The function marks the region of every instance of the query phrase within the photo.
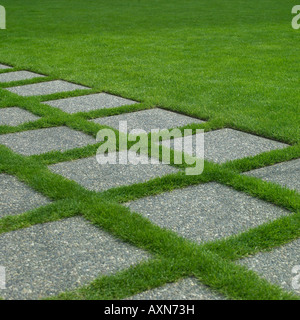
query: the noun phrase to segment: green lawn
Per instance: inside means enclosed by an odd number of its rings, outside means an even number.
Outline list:
[[[217,119],[228,125],[296,144],[300,139],[299,94],[299,59],[300,33],[291,28],[291,9],[295,2],[284,0],[255,0],[251,1],[237,0],[191,0],[183,1],[151,0],[103,0],[99,1],[61,0],[2,0],[1,4],[7,8],[7,31],[0,33],[0,61],[87,85],[99,90],[114,93],[142,101],[152,106],[157,105],[212,120]]]
[[[298,299],[233,262],[242,257],[283,244],[300,237],[300,193],[250,177],[240,176],[241,172],[300,157],[299,57],[300,32],[291,28],[291,9],[297,2],[284,0],[227,0],[101,0],[12,0],[1,0],[7,11],[7,30],[0,30],[0,63],[13,65],[15,70],[29,70],[48,75],[43,81],[50,79],[63,79],[91,87],[90,92],[107,92],[140,101],[139,105],[96,111],[85,114],[69,115],[59,110],[40,104],[44,100],[79,95],[84,92],[63,93],[45,97],[18,97],[1,88],[12,85],[37,82],[41,79],[7,84],[0,84],[0,108],[17,105],[43,117],[36,122],[14,127],[0,126],[0,134],[51,126],[66,125],[95,136],[101,126],[85,121],[91,118],[158,106],[207,120],[206,124],[191,127],[208,130],[229,127],[289,143],[291,147],[220,165],[206,163],[202,176],[186,176],[181,173],[150,181],[144,184],[114,189],[101,193],[87,191],[75,183],[53,174],[46,168],[48,164],[95,155],[97,145],[62,153],[54,152],[39,156],[23,157],[0,145],[0,171],[13,174],[55,202],[49,206],[19,215],[0,219],[0,234],[39,223],[56,220],[79,214],[118,237],[152,253],[155,259],[109,277],[101,277],[88,286],[70,293],[61,294],[60,298],[77,299],[102,299],[121,298],[190,275],[196,276],[204,283],[232,299]],[[159,228],[137,214],[133,214],[119,204],[131,200],[207,181],[216,181],[290,210],[293,214],[234,237],[200,246],[179,237],[173,233]]]

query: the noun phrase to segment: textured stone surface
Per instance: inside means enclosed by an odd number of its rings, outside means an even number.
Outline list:
[[[200,283],[197,279],[193,278],[187,278],[179,281],[175,283],[169,283],[161,287],[146,291],[126,299],[127,300],[225,300],[225,298],[219,294],[214,292],[208,287]]]
[[[59,163],[54,165],[48,166],[50,170],[67,178],[75,181],[89,190],[102,191],[112,188],[144,182],[148,180],[168,174],[177,172],[178,170],[170,166],[163,164],[139,164],[135,165],[130,163],[126,164],[100,164],[97,162],[96,157],[85,158],[70,162]],[[119,154],[124,155],[125,152],[115,154],[118,159]],[[142,158],[148,161],[147,157],[143,156]]]
[[[6,65],[0,64],[0,70],[8,69],[12,69],[12,67]]]
[[[287,147],[289,145],[275,141],[253,135],[235,130],[231,129],[222,129],[220,130],[212,131],[205,133],[205,159],[211,161],[219,163],[223,163],[227,161],[239,159],[250,156],[254,156],[261,153],[273,150],[280,149]],[[197,155],[195,141],[193,141],[192,150],[193,148],[193,155]],[[161,143],[167,147],[170,142],[166,140]],[[176,138],[177,141],[182,141],[182,138]]]
[[[79,112],[86,112],[94,110],[103,109],[113,108],[118,107],[125,105],[131,105],[137,103],[137,102],[120,97],[112,95],[105,93],[99,93],[97,94],[93,94],[82,96],[68,98],[64,99],[47,101],[43,103],[60,109],[66,112],[71,114]]]
[[[159,226],[173,231],[186,238],[199,243],[218,239],[245,231],[268,221],[271,221],[281,216],[288,215],[288,211],[225,186],[215,183],[209,183],[200,185],[193,186],[154,196],[143,198],[126,204],[131,210],[141,214]]]
[[[94,119],[93,122],[100,124],[109,126],[119,130],[119,121],[127,121],[128,131],[141,129],[149,132],[153,129],[169,129],[183,126],[194,123],[204,123],[201,120],[169,111],[158,108],[153,109],[140,111],[130,113],[120,114],[120,115]],[[126,133],[126,130],[122,130],[120,131]]]
[[[15,177],[5,174],[0,174],[0,218],[9,215],[13,215],[20,214],[29,210],[48,204],[50,201],[46,198],[15,178]]]
[[[37,120],[39,117],[23,109],[16,107],[10,107],[8,108],[0,108],[0,125],[17,126],[24,123]]]
[[[300,159],[290,161],[286,162],[277,164],[272,166],[265,167],[260,169],[253,170],[244,174],[257,177],[264,180],[269,182],[273,182],[279,184],[288,188],[296,190],[300,193]]]
[[[52,151],[64,151],[75,148],[83,147],[90,144],[95,144],[96,142],[94,138],[83,133],[66,127],[55,127],[53,128],[48,128],[21,132],[8,134],[0,135],[0,143],[10,148],[15,152],[28,156],[31,155],[40,154]]]
[[[6,289],[0,291],[0,296],[6,299],[39,299],[81,286],[90,282],[99,275],[107,275],[117,272],[141,261],[148,259],[149,255],[139,249],[124,243],[79,217],[37,225],[31,227],[0,235],[0,265],[6,267]]]
[[[61,92],[65,92],[77,90],[82,89],[89,89],[89,88],[79,85],[60,80],[56,80],[52,81],[38,83],[20,86],[12,87],[5,89],[13,93],[17,94],[21,96],[30,96],[47,95]]]
[[[257,272],[261,276],[265,278],[269,281],[280,286],[284,289],[292,292],[296,294],[300,295],[300,277],[299,279],[300,271],[300,239],[299,239],[288,244],[278,248],[276,248],[269,252],[262,252],[250,257],[240,260],[240,263],[246,266],[250,269]]]
[[[43,75],[27,71],[14,71],[16,72],[2,73],[0,75],[0,83],[8,82],[25,80],[30,79],[41,77],[46,77]]]

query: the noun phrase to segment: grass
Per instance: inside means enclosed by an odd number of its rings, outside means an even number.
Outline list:
[[[1,0],[7,11],[7,31],[0,33],[1,41],[0,60],[11,64],[21,69],[26,69],[89,86],[97,90],[109,92],[144,102],[149,106],[158,105],[205,119],[220,119],[227,125],[237,126],[245,130],[291,143],[299,143],[299,126],[298,107],[299,95],[298,82],[299,66],[297,56],[300,33],[291,28],[291,9],[295,2],[280,0],[275,2],[270,0],[245,2],[240,0],[223,1],[219,0],[157,1],[140,0],[126,1],[119,0],[98,2],[93,0],[82,1],[74,0],[71,7],[67,0],[37,1]]]
[[[288,293],[260,278],[253,272],[235,263],[238,259],[285,244],[300,237],[300,193],[252,177],[242,176],[242,172],[294,159],[300,158],[300,131],[298,75],[300,70],[297,58],[300,34],[290,27],[292,1],[252,1],[190,0],[182,2],[178,0],[84,1],[74,0],[70,9],[70,2],[65,0],[37,1],[1,0],[7,11],[7,30],[0,31],[0,62],[14,66],[14,70],[29,70],[45,74],[47,78],[0,84],[0,109],[16,105],[41,117],[38,121],[14,127],[0,126],[0,134],[64,125],[96,137],[97,132],[104,127],[86,120],[94,118],[146,109],[158,106],[209,121],[205,124],[188,126],[193,129],[202,128],[206,131],[229,127],[288,143],[290,147],[219,165],[206,162],[204,173],[199,176],[187,176],[181,172],[141,184],[112,189],[101,193],[86,190],[77,184],[52,173],[47,169],[47,165],[95,155],[98,144],[64,152],[52,152],[37,156],[25,157],[16,154],[4,146],[0,146],[0,171],[13,175],[53,201],[47,206],[17,216],[0,218],[0,233],[8,232],[33,225],[79,215],[123,240],[147,251],[152,255],[152,259],[111,276],[100,277],[85,287],[59,295],[52,299],[119,299],[189,276],[194,276],[207,285],[231,299],[300,299],[292,293]],[[199,245],[178,236],[173,232],[160,228],[141,216],[120,205],[127,201],[209,181],[218,182],[289,210],[291,215],[228,238]],[[70,115],[40,102],[103,91],[137,100],[141,104]],[[92,89],[39,97],[19,97],[3,89],[10,86],[46,81],[50,79],[63,79],[87,86]]]

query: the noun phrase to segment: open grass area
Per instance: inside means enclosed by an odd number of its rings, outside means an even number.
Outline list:
[[[224,124],[291,143],[299,142],[299,68],[298,57],[300,34],[291,28],[291,9],[295,2],[280,0],[249,1],[237,0],[166,1],[156,0],[75,1],[2,0],[1,4],[7,8],[7,31],[0,34],[0,60],[27,69],[90,86],[97,90],[114,93],[144,102],[148,105],[157,105],[176,110],[205,119],[219,120]]]
[[[291,28],[291,9],[295,2],[283,0],[255,0],[251,1],[235,0],[150,0],[85,0],[1,0],[7,11],[7,30],[0,30],[0,63],[13,66],[12,71],[27,70],[47,75],[45,78],[0,84],[0,108],[17,106],[40,116],[39,120],[14,127],[0,126],[0,134],[65,125],[95,137],[102,126],[87,120],[95,118],[151,108],[157,106],[208,121],[202,124],[187,126],[193,129],[203,128],[207,131],[228,127],[251,133],[289,144],[287,148],[221,164],[206,162],[204,173],[199,176],[187,176],[180,172],[139,184],[111,189],[100,193],[86,190],[78,184],[53,173],[48,169],[48,165],[95,155],[98,144],[62,152],[54,152],[26,157],[19,155],[0,144],[0,173],[12,174],[54,202],[46,206],[17,216],[0,218],[0,234],[42,223],[80,215],[119,238],[152,254],[153,259],[111,276],[100,277],[89,285],[60,295],[56,299],[121,299],[187,276],[194,276],[213,289],[232,299],[300,299],[295,294],[289,293],[259,277],[253,272],[235,263],[238,259],[285,244],[300,237],[300,193],[241,173],[247,171],[290,160],[300,158],[299,57],[300,33]],[[153,224],[145,218],[121,205],[127,201],[212,181],[229,186],[239,191],[289,210],[290,215],[229,238],[199,245]],[[71,115],[40,102],[102,91],[141,102],[140,104]],[[87,86],[92,89],[35,97],[20,97],[5,90],[9,86],[47,81],[53,79],[61,79]]]

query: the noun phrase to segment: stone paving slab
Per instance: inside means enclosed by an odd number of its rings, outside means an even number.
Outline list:
[[[139,183],[145,182],[151,179],[165,175],[178,172],[178,170],[168,165],[160,163],[158,164],[139,164],[135,165],[130,163],[126,164],[99,164],[97,161],[95,156],[87,158],[81,159],[70,162],[66,162],[55,164],[48,167],[53,172],[75,181],[89,190],[102,191],[112,188]],[[123,151],[116,154],[116,158],[118,159],[120,155],[123,156],[127,153]],[[148,161],[148,157],[142,155],[142,158]]]
[[[244,173],[245,175],[252,176],[256,177],[269,182],[273,182],[279,184],[288,188],[296,190],[300,193],[300,159],[290,161],[254,170]]]
[[[14,71],[16,72],[2,73],[0,75],[0,83],[8,82],[25,80],[42,77],[46,77],[43,75],[27,71]]]
[[[43,103],[60,109],[65,112],[72,114],[80,112],[86,112],[94,110],[103,109],[108,109],[128,105],[136,104],[137,102],[120,97],[112,95],[105,93],[96,93],[98,94],[93,94],[82,96],[68,98],[64,99],[47,101],[43,102]]]
[[[88,284],[98,276],[112,274],[151,257],[143,251],[130,245],[126,244],[100,229],[92,225],[80,216],[49,223],[36,225],[32,227],[11,232],[0,235],[0,265],[6,267],[6,289],[0,291],[0,296],[6,299],[38,299]]]
[[[169,283],[161,287],[146,291],[142,293],[138,294],[126,299],[127,300],[225,300],[225,297],[213,291],[208,287],[200,283],[197,279],[193,278],[187,278],[179,281],[175,283]]]
[[[9,215],[15,215],[20,214],[25,212],[50,203],[50,201],[42,195],[38,193],[29,187],[25,184],[21,182],[15,177],[5,174],[0,174],[0,218]]]
[[[133,211],[141,214],[160,227],[172,230],[182,236],[198,243],[215,240],[242,232],[291,213],[272,204],[271,204],[237,191],[231,188],[215,183],[207,183],[157,195],[144,198],[124,204]]]
[[[205,159],[211,161],[218,163],[223,163],[232,160],[241,159],[245,157],[254,156],[264,152],[267,152],[273,150],[282,149],[289,146],[288,145],[272,140],[239,131],[231,129],[223,129],[207,132],[204,134],[205,146]],[[197,155],[195,140],[194,138],[192,143],[193,155]],[[177,138],[171,141],[171,148],[175,141],[183,141],[183,138]],[[161,143],[166,147],[170,144],[170,140],[166,140]]]
[[[141,129],[146,131],[148,133],[153,129],[169,129],[183,126],[194,123],[204,123],[204,121],[184,115],[169,111],[158,108],[153,109],[145,110],[129,113],[122,114],[114,116],[100,118],[92,120],[94,122],[102,125],[106,125],[114,128],[118,130],[119,128],[119,121],[127,121],[128,131]],[[126,133],[126,130],[119,130],[122,132]]]
[[[300,284],[299,280],[300,270],[300,239],[278,248],[276,248],[269,252],[262,252],[250,257],[243,259],[238,262],[256,272],[261,276],[265,278],[269,281],[280,286],[281,287],[286,290],[294,293],[300,295]],[[295,283],[297,287],[293,287],[293,279]]]
[[[38,119],[40,119],[41,118],[23,109],[16,107],[10,107],[8,108],[0,108],[0,125],[17,126],[24,123],[34,121]]]
[[[67,127],[54,127],[52,128],[48,128],[40,129],[8,134],[0,135],[0,143],[8,147],[17,153],[27,156],[40,154],[52,151],[64,151],[72,149],[87,146],[85,145],[95,144],[96,142],[94,138],[84,133],[71,129]]]
[[[8,69],[12,69],[12,67],[6,65],[0,64],[0,70]]]
[[[52,81],[44,82],[26,85],[7,88],[5,89],[13,93],[17,94],[21,96],[29,96],[48,95],[61,92],[67,92],[82,89],[90,89],[87,87],[83,86],[64,81],[60,80],[56,80]]]

